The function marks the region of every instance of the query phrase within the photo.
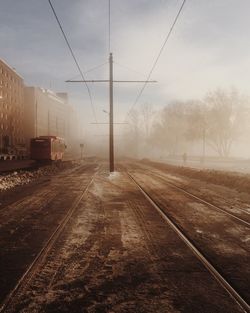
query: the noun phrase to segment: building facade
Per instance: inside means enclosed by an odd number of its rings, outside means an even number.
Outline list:
[[[51,135],[60,137],[65,139],[68,150],[71,148],[72,143],[77,137],[77,130],[78,124],[76,121],[77,112],[73,106],[69,104],[67,93],[56,93],[50,90],[37,87],[24,87],[24,118],[26,145],[29,151],[30,139],[39,136],[46,136]]]
[[[0,154],[6,154],[25,155],[25,143],[23,122],[24,116],[24,85],[23,78],[13,69],[2,60],[0,58]]]
[[[37,87],[25,87],[23,78],[18,73],[2,60],[0,58],[0,159],[5,159],[5,156],[12,155],[11,158],[27,156],[29,153],[30,139],[35,137],[51,135],[60,137],[65,139],[66,144],[70,153],[74,150],[78,151],[80,139],[79,120],[78,110],[69,103],[67,93],[56,93],[50,90]]]

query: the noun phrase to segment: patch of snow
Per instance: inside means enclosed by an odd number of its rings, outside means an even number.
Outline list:
[[[242,238],[242,242],[249,242],[250,240],[250,236],[246,236],[243,240]]]
[[[120,172],[115,172],[117,171],[110,173],[108,177],[109,180],[112,180],[120,177]]]
[[[202,230],[197,229],[196,232],[200,234],[204,233],[203,232]]]
[[[62,171],[63,168],[57,167],[56,165],[52,165],[50,166],[45,166],[36,170],[31,172],[27,171],[21,171],[19,172],[15,171],[12,173],[5,175],[0,175],[0,192],[13,188],[17,186],[25,185],[43,176],[45,176],[55,174],[61,171]]]
[[[7,190],[19,185],[23,185],[28,183],[32,180],[33,176],[33,174],[28,172],[22,172],[18,174],[19,173],[15,172],[14,173],[4,176],[0,177],[0,191],[2,191]]]
[[[102,197],[103,195],[103,186],[102,188],[101,184],[98,184],[94,183],[92,189],[91,187],[91,191],[95,196]]]
[[[250,214],[250,208],[247,208],[245,212],[248,214]]]
[[[219,251],[223,253],[224,255],[233,256],[235,255],[240,256],[247,256],[247,254],[246,250],[240,247],[227,242],[221,242],[217,240],[217,241],[214,242],[214,249],[217,249],[214,251]]]
[[[180,178],[176,176],[169,174],[165,174],[165,176],[169,178],[178,182],[185,182],[186,180],[182,178]]]
[[[137,226],[136,221],[133,217],[128,210],[124,210],[119,213],[120,214],[121,228],[121,239],[123,246],[126,250],[130,250],[133,249],[133,250],[141,248],[143,244],[144,239],[141,235],[140,231],[138,231],[138,224]]]

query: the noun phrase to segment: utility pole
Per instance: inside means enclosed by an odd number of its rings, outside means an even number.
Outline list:
[[[135,80],[134,81],[128,80],[114,80],[113,77],[113,55],[114,54],[110,53],[109,58],[109,79],[107,80],[68,80],[65,82],[72,83],[109,83],[109,99],[110,105],[109,120],[109,166],[110,172],[114,172],[115,168],[114,163],[114,124],[128,124],[126,123],[114,123],[113,118],[113,84],[116,83],[156,83],[156,81],[149,80],[145,81],[139,80],[141,81]],[[94,124],[107,124],[105,123],[91,123]]]
[[[114,172],[114,140],[113,113],[113,57],[112,53],[110,53],[109,60],[109,71],[110,76],[109,83],[109,98],[110,102],[109,123],[110,132],[109,133],[109,162],[110,172]]]
[[[38,104],[37,103],[37,99],[35,102],[35,137],[37,137],[37,129],[38,129],[37,125],[38,127],[37,123],[38,125],[38,121],[37,114],[38,116],[37,112],[38,110],[37,106]]]

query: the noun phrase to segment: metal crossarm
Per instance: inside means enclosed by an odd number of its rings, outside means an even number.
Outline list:
[[[98,80],[66,80],[67,83],[109,83],[109,95],[110,109],[108,115],[109,113],[109,123],[91,123],[94,124],[109,124],[109,158],[110,172],[114,172],[114,124],[127,124],[126,122],[122,123],[114,123],[113,120],[113,84],[116,83],[145,83],[143,84],[151,83],[155,83],[158,81],[152,80],[145,80],[147,81],[141,80],[114,80],[113,77],[113,57],[112,53],[110,53],[109,58],[109,79],[107,80],[100,79]]]

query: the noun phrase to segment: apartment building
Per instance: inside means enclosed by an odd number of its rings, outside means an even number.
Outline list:
[[[72,151],[73,147],[78,147],[80,141],[79,120],[78,112],[75,107],[69,103],[67,93],[56,93],[50,90],[38,87],[26,87],[22,77],[12,68],[2,60],[0,58],[0,160],[7,155],[11,155],[15,157],[22,157],[29,154],[30,139],[38,136],[47,135],[52,135],[64,138],[68,147],[68,151]]]
[[[0,153],[20,155],[25,153],[25,144],[23,123],[24,111],[24,85],[23,78],[12,68],[5,62],[0,58]]]
[[[77,124],[76,119],[77,113],[73,106],[69,104],[67,93],[56,93],[50,90],[37,87],[24,87],[24,129],[27,149],[29,149],[30,138],[41,136],[53,135],[64,138],[68,147],[70,147],[72,143],[77,137]]]

